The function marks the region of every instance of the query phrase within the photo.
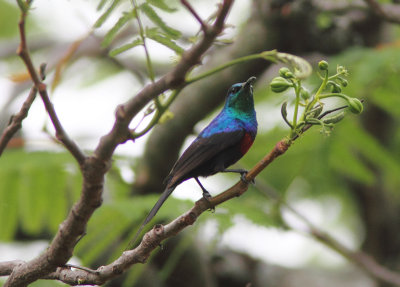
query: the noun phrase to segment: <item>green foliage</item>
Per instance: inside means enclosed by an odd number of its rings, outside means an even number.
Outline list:
[[[291,72],[288,68],[284,67],[279,70],[279,76],[272,79],[270,86],[272,91],[276,93],[281,93],[289,89],[293,89],[295,97],[294,105],[293,120],[288,120],[287,101],[284,102],[281,107],[281,113],[285,122],[290,128],[290,133],[287,140],[291,141],[303,133],[308,126],[316,125],[320,125],[324,133],[329,133],[336,123],[342,120],[345,114],[343,110],[345,108],[355,114],[360,114],[363,110],[363,106],[360,100],[348,96],[342,93],[342,89],[348,85],[348,81],[344,78],[348,76],[347,70],[342,66],[337,66],[335,75],[330,75],[329,70],[329,63],[323,60],[318,63],[318,67],[323,75],[320,74],[321,82],[315,94],[311,96],[309,91],[302,85],[302,78],[296,77],[296,71]],[[328,98],[338,98],[342,99],[346,102],[347,106],[337,107],[323,113],[325,103],[322,101]],[[326,117],[327,113],[331,113],[338,110],[342,110],[339,113]]]
[[[351,65],[350,76],[351,85],[346,90],[356,97],[368,98],[368,101],[378,106],[396,118],[400,116],[400,99],[398,96],[399,89],[400,61],[398,61],[400,54],[399,48],[388,48],[380,50],[362,49],[354,49],[338,57],[337,61],[346,61]]]
[[[7,151],[2,157],[0,163],[0,226],[2,226],[2,231],[0,234],[0,240],[6,241],[12,240],[15,233],[18,228],[28,235],[35,236],[48,232],[54,233],[58,229],[58,225],[64,220],[71,205],[77,199],[80,190],[81,180],[78,170],[73,159],[69,154],[63,153],[27,152],[21,150]]]
[[[146,3],[143,3],[140,7],[141,10],[155,25],[165,32],[166,35],[175,40],[181,37],[181,33],[179,31],[168,26],[156,12],[151,6]]]
[[[172,13],[173,12],[177,11],[177,9],[172,7],[168,6],[164,0],[148,0],[147,3],[162,10],[166,12]]]
[[[8,38],[12,37],[16,35],[18,30],[17,24],[19,15],[19,13],[18,9],[14,6],[3,0],[0,0],[0,38]]]
[[[307,184],[303,187],[295,185],[294,190],[302,190],[301,196],[316,199],[320,197],[332,196],[338,198],[343,204],[343,212],[353,215],[357,209],[352,202],[351,191],[348,185],[348,180],[368,186],[380,185],[396,198],[399,196],[397,192],[400,185],[400,154],[397,147],[400,142],[398,92],[400,88],[400,82],[395,79],[400,79],[400,61],[395,60],[400,58],[400,51],[396,49],[373,50],[369,49],[354,49],[330,60],[329,67],[334,67],[339,63],[345,63],[349,68],[348,83],[339,78],[338,82],[349,96],[363,98],[366,111],[370,105],[376,105],[393,118],[395,124],[388,129],[392,132],[391,144],[387,145],[373,136],[362,122],[363,113],[359,119],[353,116],[347,117],[337,125],[329,137],[322,137],[318,129],[312,128],[298,138],[284,156],[280,157],[269,166],[267,170],[260,175],[260,179],[265,181],[272,186],[283,200],[287,197],[287,193],[293,189],[292,185],[297,179],[301,179]],[[288,129],[281,126],[277,126],[264,132],[259,133],[252,148],[240,163],[247,167],[251,167],[272,148],[274,144],[286,135]],[[262,97],[269,102],[276,102],[276,96],[270,91]],[[311,90],[316,90],[320,83],[321,79],[316,77],[307,84],[313,83]],[[329,66],[321,64],[322,69]],[[382,177],[378,182],[377,174]]]
[[[133,41],[127,44],[125,44],[117,48],[110,51],[109,55],[114,57],[115,56],[133,48],[140,45],[143,45],[143,41],[139,38],[135,38]]]
[[[106,10],[98,19],[95,23],[94,26],[94,28],[98,28],[102,26],[106,20],[110,17],[111,13],[116,9],[119,4],[121,0],[113,0],[111,4]],[[99,6],[102,7],[103,5]]]
[[[277,210],[278,204],[274,201],[268,199],[254,187],[250,187],[250,190],[245,194],[239,198],[230,200],[217,207],[214,214],[204,215],[203,220],[216,219],[218,222],[218,232],[222,234],[231,227],[234,225],[234,219],[236,215],[242,215],[253,223],[257,225],[268,227],[279,227],[281,223],[280,214]],[[238,178],[231,177],[232,183],[236,182]]]
[[[161,34],[157,28],[152,28],[154,29],[146,29],[146,36],[151,39],[169,48],[174,51],[179,55],[183,53],[184,49],[178,45],[166,35]]]
[[[109,46],[117,34],[125,24],[129,23],[128,22],[136,17],[136,13],[133,11],[131,12],[123,12],[123,14],[116,23],[107,33],[104,37],[103,41],[102,42],[102,46],[103,48]]]
[[[149,38],[174,51],[178,54],[181,54],[184,50],[175,42],[183,36],[181,32],[171,27],[165,22],[157,9],[158,9],[165,13],[174,13],[177,9],[171,7],[162,0],[153,0],[151,1],[147,1],[137,6],[135,1],[133,5],[131,12],[123,12],[118,20],[106,34],[102,42],[102,47],[105,48],[110,46],[121,31],[123,27],[129,24],[138,26],[139,35],[135,36],[134,39],[118,47],[114,47],[110,53],[110,56],[115,56],[140,45],[144,45],[145,41],[145,38]],[[94,25],[95,29],[101,27],[111,14],[118,7],[120,0],[113,0],[107,9],[101,15]],[[139,12],[146,16],[154,26],[152,27],[143,27],[140,19]],[[102,1],[99,5],[99,10],[103,9],[107,1]]]
[[[92,217],[88,225],[87,234],[78,244],[76,250],[77,254],[82,260],[85,265],[89,265],[102,258],[103,262],[114,260],[128,247],[130,240],[132,240],[138,227],[154,204],[154,202],[158,199],[158,195],[141,196],[129,199],[125,197],[118,199],[114,199],[113,196],[117,190],[112,190],[111,196],[112,198],[109,202],[105,202],[99,210]],[[192,203],[176,199],[172,197],[168,201],[160,210],[157,215],[157,222],[161,219],[171,219],[176,217],[188,209]],[[153,220],[147,227],[147,231],[155,224]],[[118,185],[124,189],[123,185]]]

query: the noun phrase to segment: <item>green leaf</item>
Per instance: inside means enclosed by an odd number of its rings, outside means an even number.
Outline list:
[[[1,228],[0,237],[0,241],[11,241],[14,235],[17,228],[18,217],[17,215],[18,211],[18,207],[17,198],[18,194],[15,187],[18,182],[18,172],[14,169],[5,171],[0,175],[0,224]]]
[[[166,4],[164,0],[148,0],[147,3],[164,11],[170,13],[177,11],[177,9],[176,8],[172,8]]]
[[[374,174],[361,162],[359,157],[353,152],[351,150],[347,144],[341,141],[335,141],[329,153],[329,163],[333,170],[342,175],[355,181],[363,182],[364,184],[371,185],[375,182]]]
[[[45,179],[40,172],[31,169],[31,167],[29,164],[22,167],[19,180],[19,186],[17,190],[19,196],[18,201],[18,207],[19,217],[22,229],[29,234],[37,235],[41,229],[41,216],[40,211],[44,208],[43,203],[45,199],[45,194],[42,192],[40,192],[43,182]]]
[[[117,34],[120,29],[127,23],[132,19],[134,19],[136,16],[134,11],[130,12],[124,12],[115,25],[108,31],[103,40],[101,45],[102,47],[103,48],[109,46]]]
[[[178,45],[172,40],[166,37],[161,35],[153,29],[147,29],[146,32],[146,36],[151,39],[169,48],[174,51],[179,55],[181,55],[184,51],[184,49]]]
[[[400,179],[398,175],[400,174],[400,164],[398,160],[393,156],[391,152],[376,139],[372,136],[366,131],[358,125],[352,122],[347,121],[350,130],[351,138],[347,137],[346,139],[349,146],[351,146],[353,150],[357,150],[363,158],[374,164],[376,166],[382,171],[385,178],[384,183],[388,186],[390,190],[397,191],[397,187],[400,183]],[[367,167],[368,162],[364,163]]]
[[[15,6],[11,5],[3,0],[1,0],[0,3],[0,38],[8,38],[12,37],[17,34],[18,30],[17,25],[19,15],[19,11],[18,10]]]
[[[103,9],[103,8],[107,2],[109,0],[100,0],[98,5],[96,9],[98,11],[102,9]]]
[[[2,226],[2,231],[0,237],[6,240],[10,240],[18,227],[27,234],[35,236],[51,231],[55,232],[62,221],[65,217],[72,203],[79,196],[81,188],[81,178],[78,169],[74,160],[69,154],[65,153],[27,152],[20,150],[8,151],[2,155],[0,162],[0,226]]]
[[[135,47],[143,44],[142,40],[140,38],[136,38],[130,43],[124,45],[113,50],[109,52],[109,55],[113,57],[119,54]]]
[[[181,32],[168,26],[155,11],[151,6],[146,3],[141,4],[139,7],[147,16],[152,22],[160,28],[167,34],[169,38],[175,39],[175,40],[180,38],[181,36]]]
[[[48,170],[51,174],[51,181],[47,179],[47,188],[43,191],[45,194],[45,200],[46,202],[45,211],[43,214],[43,220],[46,224],[47,228],[53,233],[57,231],[60,223],[66,218],[71,203],[67,201],[68,195],[67,191],[68,181],[75,181],[78,179],[72,179],[72,176],[64,170],[59,170],[51,169],[54,171]],[[53,197],[54,193],[58,193],[58,196],[54,196]],[[51,214],[51,216],[47,215]]]
[[[94,28],[98,28],[101,27],[108,18],[110,15],[118,5],[120,1],[121,0],[113,0],[112,4],[109,7],[98,19],[95,23],[94,26]]]

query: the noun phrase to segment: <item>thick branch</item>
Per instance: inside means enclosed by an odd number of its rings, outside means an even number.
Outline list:
[[[14,135],[21,127],[22,121],[27,117],[28,113],[29,110],[33,102],[36,97],[37,91],[36,87],[33,87],[30,92],[28,97],[23,104],[20,110],[17,114],[13,115],[8,126],[7,127],[3,132],[0,139],[0,157],[8,143]]]
[[[12,273],[14,269],[15,268],[20,265],[24,264],[25,262],[21,260],[15,260],[11,261],[8,261],[0,262],[0,276],[6,276]]]
[[[139,246],[132,250],[126,251],[116,260],[108,265],[100,267],[96,270],[91,271],[78,269],[71,269],[68,267],[60,267],[53,272],[44,274],[39,278],[48,279],[56,279],[71,285],[100,285],[113,278],[119,275],[134,264],[146,262],[152,251],[159,247],[163,240],[174,236],[190,225],[194,224],[198,217],[212,206],[216,206],[230,199],[237,197],[247,191],[248,185],[242,181],[238,181],[235,185],[218,195],[212,198],[207,200],[203,198],[196,202],[193,208],[188,211],[165,226],[161,225],[156,225],[152,230],[145,234],[142,241]],[[276,145],[254,168],[250,170],[246,177],[249,181],[253,179],[274,160],[279,156],[286,152],[290,145],[288,141],[284,139],[276,144]]]

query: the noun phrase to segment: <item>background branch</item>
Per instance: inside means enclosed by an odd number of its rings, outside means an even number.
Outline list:
[[[31,89],[28,97],[23,104],[19,112],[11,117],[10,122],[6,129],[3,132],[0,138],[0,156],[1,156],[8,143],[15,134],[21,127],[22,122],[27,116],[30,108],[33,102],[36,97],[37,91],[36,87],[32,87]]]
[[[34,66],[29,53],[26,40],[25,31],[25,22],[27,15],[27,8],[26,10],[22,10],[21,17],[19,22],[20,44],[17,50],[17,53],[21,58],[25,64],[26,67],[35,86],[39,93],[45,106],[47,112],[51,120],[56,132],[56,137],[70,152],[74,156],[78,163],[82,166],[85,160],[85,156],[75,142],[71,139],[65,131],[57,115],[53,105],[50,100],[48,95],[46,86],[41,80]]]
[[[256,183],[256,189],[264,194],[269,198],[278,203],[285,209],[297,217],[302,222],[306,225],[307,230],[301,230],[293,228],[286,221],[285,223],[287,227],[302,234],[305,234],[322,243],[365,271],[368,275],[381,282],[392,284],[395,286],[400,286],[400,274],[391,270],[380,264],[371,256],[362,251],[354,251],[350,249],[333,237],[331,235],[315,225],[303,215],[294,208],[276,191],[265,183],[262,179],[258,179]]]

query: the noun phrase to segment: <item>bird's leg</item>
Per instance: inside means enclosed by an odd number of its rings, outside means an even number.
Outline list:
[[[194,178],[198,184],[201,188],[203,192],[203,196],[207,201],[210,197],[211,199],[211,194],[206,190],[197,177],[194,177]]]
[[[246,174],[247,176],[248,171],[244,169],[226,169],[221,172],[226,172],[239,173],[241,175],[241,179],[244,183],[248,184],[253,183],[251,184],[255,184],[255,180],[253,179],[250,181],[249,182],[246,178]]]
[[[212,197],[210,193],[209,193],[201,183],[198,178],[199,177],[194,177],[194,178],[198,184],[201,188],[203,192],[203,197],[206,201],[210,203],[209,198],[211,198]],[[215,207],[210,205],[210,209],[211,211],[215,211]]]

